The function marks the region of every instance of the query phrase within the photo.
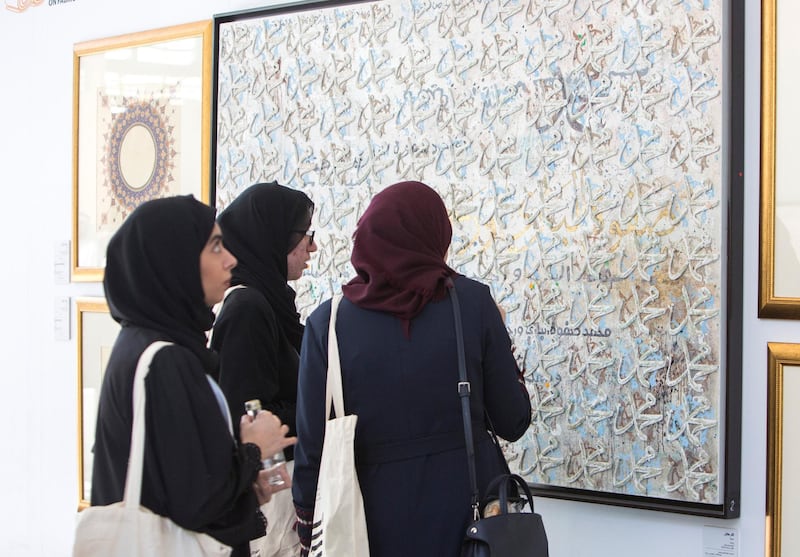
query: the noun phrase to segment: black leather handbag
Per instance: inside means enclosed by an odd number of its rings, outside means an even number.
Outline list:
[[[548,542],[541,516],[533,512],[509,512],[508,492],[513,491],[511,483],[524,495],[533,510],[533,500],[527,483],[517,474],[505,474],[497,477],[492,483],[497,483],[500,505],[500,514],[486,518],[478,518],[467,529],[461,553],[462,557],[548,557]],[[492,493],[492,484],[486,491]]]
[[[487,488],[487,498],[495,496],[499,501],[499,514],[485,518],[480,517],[481,506],[477,484],[473,434],[469,400],[470,388],[466,368],[463,335],[458,298],[454,286],[448,289],[453,306],[458,353],[459,373],[458,391],[461,400],[469,473],[472,493],[471,500],[473,521],[467,528],[461,551],[461,557],[549,557],[548,543],[545,529],[540,515],[534,512],[533,499],[528,485],[520,476],[510,473],[506,464],[506,473],[494,478]],[[531,512],[509,512],[509,493],[519,494],[526,499]],[[492,428],[491,434],[505,465],[505,460],[499,447]]]

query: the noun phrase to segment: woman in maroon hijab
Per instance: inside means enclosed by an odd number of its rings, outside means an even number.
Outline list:
[[[344,297],[339,308],[337,328],[346,412],[359,415],[355,441],[357,470],[365,505],[371,557],[421,555],[457,557],[470,516],[470,490],[459,396],[456,386],[459,380],[453,311],[446,289],[454,287],[460,300],[473,417],[479,489],[484,490],[490,479],[505,471],[487,432],[484,416],[488,414],[498,435],[510,441],[522,437],[530,422],[531,410],[503,321],[487,286],[457,274],[444,262],[453,232],[442,200],[434,190],[420,182],[403,182],[390,186],[375,196],[357,224],[351,261],[358,275],[342,288]],[[327,367],[327,338],[331,307],[330,301],[323,303],[307,320],[300,361],[293,496],[299,517],[298,530],[305,555],[308,549],[325,423],[324,403]]]

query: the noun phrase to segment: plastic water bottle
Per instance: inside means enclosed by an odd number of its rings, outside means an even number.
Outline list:
[[[283,477],[280,473],[281,467],[285,466],[286,461],[284,453],[285,452],[281,451],[271,456],[262,460],[262,465],[263,469],[271,472],[268,479],[269,484],[275,486],[281,486],[285,484]],[[245,401],[245,412],[254,418],[262,409],[261,404],[259,399]]]

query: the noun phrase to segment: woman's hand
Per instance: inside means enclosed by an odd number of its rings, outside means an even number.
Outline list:
[[[273,455],[296,443],[296,437],[287,437],[289,427],[281,423],[279,418],[270,412],[261,410],[254,418],[246,414],[240,419],[240,438],[242,443],[252,443],[258,446],[263,458]]]

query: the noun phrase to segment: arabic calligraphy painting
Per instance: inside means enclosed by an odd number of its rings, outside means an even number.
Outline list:
[[[304,316],[353,275],[349,262],[351,232],[373,193],[403,179],[422,180],[439,191],[450,210],[454,231],[449,261],[458,271],[488,283],[504,310],[534,408],[534,423],[521,441],[504,447],[511,466],[533,484],[712,505],[720,504],[725,298],[723,289],[725,185],[722,181],[722,0],[673,1],[401,0],[336,5],[316,4],[269,12],[217,15],[216,205],[223,208],[251,183],[273,180],[306,191],[315,202],[319,249],[313,270],[297,283],[298,306]]]

